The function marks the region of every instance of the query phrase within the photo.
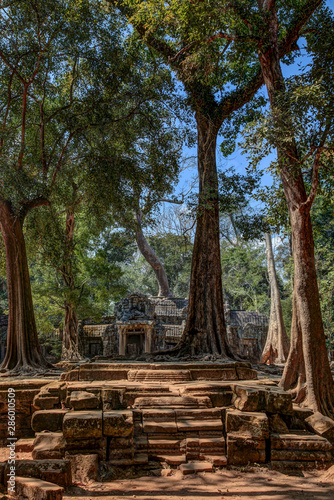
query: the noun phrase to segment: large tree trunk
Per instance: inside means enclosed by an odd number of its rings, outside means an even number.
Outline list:
[[[65,313],[63,333],[62,356],[62,360],[67,361],[77,361],[83,359],[79,351],[78,332],[78,321],[76,309],[76,306],[66,301],[65,304]]]
[[[64,326],[63,331],[62,360],[67,361],[78,361],[82,359],[79,348],[78,329],[77,304],[72,300],[65,300],[64,306],[65,310]],[[71,211],[68,210],[66,216],[66,224],[65,231],[66,233],[64,257],[64,263],[60,270],[64,283],[71,295],[75,292],[75,280],[72,268],[72,262],[73,244],[75,224],[75,214]]]
[[[281,383],[284,388],[294,390],[298,402],[302,401],[313,409],[327,415],[334,415],[334,384],[330,368],[321,314],[320,302],[315,268],[314,245],[310,212],[315,193],[315,189],[308,197],[305,187],[298,157],[297,149],[293,140],[294,133],[292,125],[289,135],[291,139],[289,150],[278,149],[278,157],[282,182],[289,212],[292,236],[294,263],[294,283],[293,322],[291,334],[291,346],[288,360]],[[282,127],[283,120],[286,128],[289,119],[286,109],[280,109],[280,101],[276,99],[277,93],[283,91],[285,87],[278,52],[278,21],[275,4],[266,0],[258,0],[259,6],[263,9],[267,38],[264,44],[265,50],[259,49],[259,58],[271,105],[275,110],[276,126]],[[299,363],[298,380],[296,376],[296,367]],[[305,384],[302,383],[305,372]]]
[[[192,261],[190,288],[187,320],[184,333],[181,342],[181,353],[201,354],[206,353],[212,353],[226,357],[231,354],[227,344],[226,326],[224,317],[219,232],[218,187],[216,160],[216,143],[218,128],[210,119],[197,112],[196,116],[198,135],[198,162],[199,184],[199,203],[196,232],[195,236]]]
[[[23,229],[23,222],[18,215],[14,213],[9,204],[5,202],[0,202],[0,226],[5,245],[9,317],[8,315],[7,351],[1,366],[1,370],[11,370],[11,374],[18,374],[26,372],[35,372],[52,366],[43,358],[38,339],[33,307],[30,281]]]
[[[285,362],[287,358],[289,350],[289,340],[286,331],[283,319],[283,315],[278,284],[273,253],[271,236],[269,233],[265,233],[266,250],[269,279],[271,292],[271,302],[270,317],[267,337],[262,356],[262,362],[271,364],[276,362],[281,363]]]
[[[167,275],[164,268],[162,263],[158,257],[148,243],[143,233],[141,221],[141,215],[138,211],[136,214],[136,223],[135,236],[138,247],[141,253],[152,268],[155,274],[158,284],[159,288],[158,297],[169,297],[173,296],[170,290]]]

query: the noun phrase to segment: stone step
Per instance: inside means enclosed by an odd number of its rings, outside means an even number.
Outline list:
[[[180,469],[183,475],[187,475],[192,474],[199,472],[211,472],[213,468],[213,464],[209,462],[203,461],[199,462],[191,462],[184,464],[180,465],[179,469]]]
[[[31,477],[56,484],[61,487],[66,488],[72,484],[71,469],[70,462],[65,459],[52,459],[38,460],[16,460],[15,469],[16,474],[20,477]],[[10,471],[10,470],[7,462],[4,471],[5,478]]]
[[[201,408],[211,408],[212,404],[209,397],[184,397],[166,396],[164,397],[153,397],[149,398],[143,397],[136,398],[134,402],[134,407],[137,408],[153,408],[151,409],[160,408],[181,409],[192,408],[190,409]]]
[[[271,434],[271,450],[289,450],[312,451],[320,451],[327,452],[331,451],[333,447],[330,442],[326,439],[320,436],[314,434],[310,434],[305,432],[297,432],[299,433],[279,434]]]
[[[182,464],[186,463],[186,455],[182,454],[178,454],[170,455],[163,453],[162,454],[158,454],[154,456],[154,459],[162,463],[166,463],[169,465],[174,466],[178,466]]]
[[[176,382],[191,381],[191,375],[189,370],[147,370],[143,369],[141,370],[137,370],[133,369],[128,371],[128,380],[131,381],[149,382],[153,381],[170,382]]]
[[[159,450],[160,454],[162,449],[165,452],[175,451],[175,450],[179,451],[180,449],[180,440],[154,439],[149,439],[148,442],[148,450],[151,451],[155,451]]]
[[[55,484],[38,479],[34,478],[29,478],[21,477],[17,476],[15,480],[15,494],[12,494],[8,485],[8,492],[13,499],[22,500],[29,500],[33,499],[44,500],[63,500],[63,488]]]
[[[222,433],[224,427],[221,419],[212,419],[208,420],[208,419],[203,420],[189,419],[182,419],[178,418],[176,422],[177,431],[180,432],[208,431],[221,431]]]

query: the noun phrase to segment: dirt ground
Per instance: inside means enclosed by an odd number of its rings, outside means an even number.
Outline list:
[[[92,483],[86,486],[74,487],[64,495],[64,499],[71,500],[78,500],[84,498],[88,500],[152,500],[234,500],[241,499],[276,500],[313,499],[322,500],[329,499],[334,500],[334,467],[324,472],[305,472],[292,475],[284,474],[264,468],[247,468],[247,470],[218,470],[214,473],[201,473],[183,477],[180,471],[172,471],[172,475],[167,477],[143,477],[132,479],[124,479],[106,483]]]

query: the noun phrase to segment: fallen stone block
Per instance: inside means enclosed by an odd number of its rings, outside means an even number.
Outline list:
[[[183,475],[187,475],[196,473],[201,472],[211,472],[213,468],[213,464],[212,463],[203,461],[204,462],[192,462],[180,465],[179,468],[181,471]]]
[[[19,500],[62,500],[63,496],[63,488],[48,482],[40,480],[41,479],[32,478],[16,477],[15,484],[15,493],[11,492],[9,488],[8,493],[11,498]]]
[[[74,410],[86,410],[95,409],[99,408],[100,402],[99,398],[95,394],[85,391],[73,391],[70,396],[69,401],[69,406]]]
[[[277,388],[271,388],[265,391],[265,410],[269,413],[277,413],[289,415],[293,414],[292,397],[290,393],[284,391]]]
[[[235,408],[242,411],[257,412],[263,409],[263,391],[254,388],[243,386],[234,385],[233,389],[235,394],[233,401]]]
[[[16,460],[16,474],[21,477],[32,477],[56,484],[65,488],[69,487],[72,483],[71,467],[69,461],[60,459],[61,460],[49,459],[45,460],[41,459],[36,460]],[[6,463],[5,478],[9,472],[9,465]]]
[[[317,412],[305,419],[305,422],[309,429],[310,429],[317,434],[325,438],[333,444],[334,444],[334,420],[326,416],[325,416],[318,412]]]
[[[132,411],[105,411],[103,414],[103,436],[120,437],[127,437],[133,434],[134,427],[133,416]]]
[[[63,459],[65,452],[65,440],[62,433],[43,432],[41,433],[37,433],[34,442],[34,447],[32,453],[32,457],[35,459]]]
[[[269,437],[269,425],[267,416],[263,413],[249,412],[244,412],[237,410],[232,410],[228,409],[226,412],[226,429],[227,433],[234,433],[239,432],[240,434],[247,435],[255,439],[264,439]]]
[[[98,471],[99,459],[98,454],[93,454],[87,455],[78,454],[74,455],[69,455],[68,458],[70,465],[73,483],[86,483],[91,480],[96,480],[98,475]]]
[[[97,439],[102,438],[102,411],[71,411],[67,413],[64,417],[63,424],[63,433],[66,440],[69,438],[77,439],[84,438],[84,439],[95,438]]]
[[[40,410],[35,412],[32,417],[32,429],[36,432],[40,432],[44,430],[54,432],[61,431],[64,417],[68,410],[58,409],[54,409],[52,410]]]
[[[265,439],[256,439],[248,438],[249,434],[243,435],[239,432],[235,434],[227,434],[227,460],[229,465],[245,465],[255,463],[260,464],[266,462],[266,444]]]
[[[317,435],[300,432],[299,433],[279,434],[271,434],[271,450],[301,450],[318,451],[322,451],[326,452],[332,450],[332,446],[330,442],[325,438]]]

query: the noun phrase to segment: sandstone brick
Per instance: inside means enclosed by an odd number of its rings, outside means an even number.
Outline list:
[[[62,430],[63,419],[68,410],[58,409],[54,409],[52,410],[40,410],[35,412],[32,417],[32,429],[36,432],[40,432],[44,430],[55,432]]]
[[[104,412],[103,415],[103,436],[121,437],[125,437],[129,436],[133,433],[134,427],[132,411],[127,411],[122,410],[118,411]]]
[[[250,437],[257,439],[263,439],[269,437],[269,425],[267,416],[263,413],[248,412],[244,412],[237,410],[226,410],[226,429],[227,433],[234,433],[239,432],[239,433],[248,435]]]
[[[243,411],[257,412],[263,409],[263,400],[262,396],[263,392],[257,389],[249,387],[236,385],[232,388],[234,389],[235,396],[233,400],[233,403],[236,409]]]
[[[265,439],[253,439],[248,437],[248,434],[242,435],[239,433],[227,435],[227,459],[229,465],[246,465],[250,463],[259,463],[257,464],[265,463],[266,459],[265,443]]]
[[[21,477],[32,477],[56,484],[59,486],[66,488],[72,484],[71,468],[68,460],[44,459],[46,460],[40,459],[36,460],[16,460],[16,474]],[[9,471],[9,467],[6,463],[5,474],[6,476]]]
[[[325,438],[333,444],[334,444],[334,420],[326,416],[325,416],[318,412],[317,412],[305,419],[305,422],[310,429],[317,434]]]
[[[65,440],[62,433],[44,432],[40,433],[37,433],[34,442],[34,447],[32,453],[32,457],[35,459],[60,459],[64,457],[65,451]]]
[[[293,413],[292,398],[291,394],[281,390],[277,388],[271,388],[265,391],[265,410],[270,413],[278,413],[290,415]]]
[[[73,483],[86,483],[90,480],[96,480],[98,475],[98,471],[99,459],[98,454],[91,454],[87,455],[78,454],[74,455],[69,455],[68,458],[70,465]]]
[[[70,407],[75,410],[85,410],[96,409],[99,407],[100,401],[98,397],[94,394],[90,392],[84,391],[73,391],[70,396],[69,403]]]
[[[64,436],[67,440],[69,438],[78,439],[82,438],[86,439],[93,438],[102,438],[102,411],[96,411],[93,410],[89,411],[71,411],[67,413],[64,417],[63,424],[63,430]]]

